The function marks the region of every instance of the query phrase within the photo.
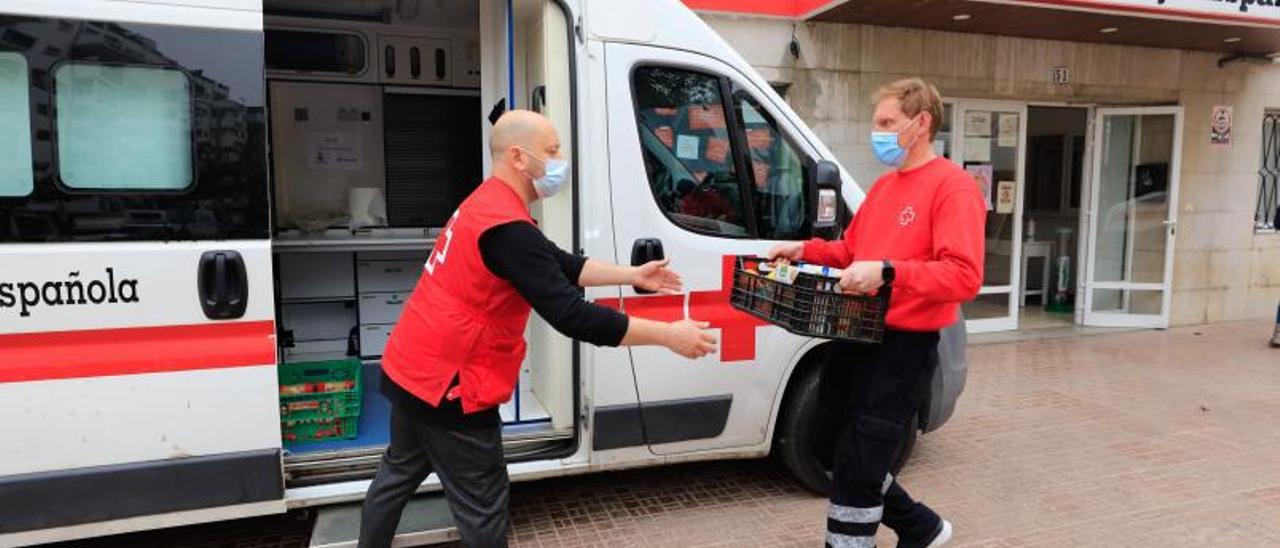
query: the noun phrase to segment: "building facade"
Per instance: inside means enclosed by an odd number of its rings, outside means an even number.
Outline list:
[[[1280,297],[1280,234],[1275,230],[1280,139],[1280,7],[1190,0],[1168,2],[1116,0],[1078,3],[941,1],[929,2],[774,2],[687,0],[689,4],[779,90],[866,190],[882,171],[870,151],[872,95],[879,86],[902,77],[919,76],[937,85],[947,101],[946,117],[934,148],[970,171],[988,198],[986,278],[980,299],[964,307],[972,331],[993,331],[1065,324],[1156,327],[1272,317]]]

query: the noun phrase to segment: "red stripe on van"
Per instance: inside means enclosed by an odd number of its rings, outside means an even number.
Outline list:
[[[769,326],[769,323],[733,308],[730,301],[735,263],[735,256],[723,256],[721,289],[689,292],[689,317],[694,320],[709,322],[711,326],[723,330],[719,358],[724,363],[756,360],[756,328]],[[643,295],[616,299],[598,299],[595,304],[623,311],[630,316],[665,322],[681,320],[684,315],[684,297],[680,295]]]
[[[129,328],[0,335],[0,383],[196,370],[274,364],[276,359],[275,329],[273,320],[176,326]]]

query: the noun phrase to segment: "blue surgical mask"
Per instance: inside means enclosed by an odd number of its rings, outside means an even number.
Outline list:
[[[568,181],[569,165],[566,160],[556,158],[544,159],[522,148],[523,151],[544,164],[545,171],[544,176],[532,179],[538,198],[548,198],[558,193]]]
[[[906,158],[909,150],[899,146],[899,135],[900,131],[872,131],[871,136],[871,144],[873,152],[880,162],[891,167],[900,167]],[[912,127],[918,119],[915,119],[902,130]]]

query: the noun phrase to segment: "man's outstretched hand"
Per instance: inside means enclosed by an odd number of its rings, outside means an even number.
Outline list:
[[[669,258],[650,262],[635,268],[632,285],[639,288],[665,295],[672,295],[679,294],[682,289],[682,281],[679,274],[667,267],[671,261]]]
[[[709,323],[690,320],[685,319],[667,324],[668,334],[663,345],[677,354],[690,359],[695,359],[703,357],[716,351],[718,340],[705,330],[711,328]]]

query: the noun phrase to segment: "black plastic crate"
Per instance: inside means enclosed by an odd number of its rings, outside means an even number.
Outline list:
[[[731,294],[731,304],[735,308],[800,335],[868,343],[880,343],[883,339],[891,289],[887,284],[873,296],[841,293],[835,278],[800,272],[791,284],[768,278],[760,269],[760,265],[767,263],[767,259],[749,256],[738,256],[735,262],[734,281]]]

